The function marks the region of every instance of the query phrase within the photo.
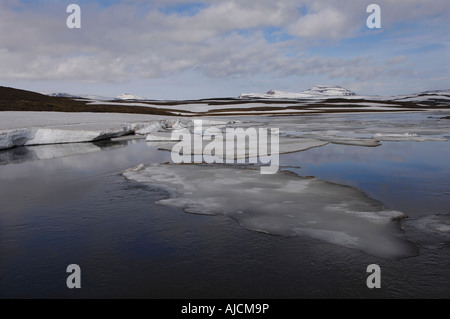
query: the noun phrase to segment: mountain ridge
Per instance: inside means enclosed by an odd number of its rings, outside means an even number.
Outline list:
[[[316,85],[311,88],[300,92],[286,92],[272,89],[267,92],[263,94],[259,93],[244,93],[239,96],[239,98],[278,98],[299,99],[304,98],[327,97],[357,96],[357,94],[347,89],[340,86],[334,86]]]

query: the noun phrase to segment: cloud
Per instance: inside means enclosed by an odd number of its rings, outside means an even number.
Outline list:
[[[404,55],[399,55],[401,56],[397,56],[387,59],[385,62],[385,64],[390,65],[400,64],[406,61],[407,61],[407,57]]]
[[[18,0],[3,0],[0,5],[0,80],[58,81],[65,80],[94,83],[124,82],[136,79],[156,79],[192,71],[211,79],[264,77],[274,79],[293,77],[321,77],[325,79],[351,79],[357,82],[390,77],[397,66],[407,61],[413,61],[409,49],[420,47],[419,43],[424,43],[429,47],[439,43],[444,49],[434,50],[436,55],[448,48],[447,26],[450,17],[448,0],[436,0],[424,2],[417,0],[378,0],[382,10],[382,30],[377,33],[367,30],[365,23],[367,16],[365,3],[340,0],[286,0],[282,1],[256,0],[239,1],[235,0],[191,2],[187,0],[153,1],[80,1],[82,12],[82,29],[70,30],[65,27],[67,1],[39,2],[29,6]],[[265,35],[268,30],[277,30],[277,41],[270,41]],[[372,49],[365,49],[369,42]],[[422,27],[408,27],[414,24]],[[431,59],[425,63],[432,65]]]
[[[350,21],[344,12],[335,8],[328,7],[316,12],[308,14],[298,19],[297,21],[290,25],[288,29],[291,34],[300,37],[311,38],[340,39],[349,36],[354,29]]]

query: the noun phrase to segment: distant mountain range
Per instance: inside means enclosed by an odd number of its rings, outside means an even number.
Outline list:
[[[354,92],[339,86],[325,86],[317,85],[312,88],[298,93],[294,92],[287,92],[275,90],[271,90],[264,94],[258,93],[244,93],[239,96],[239,98],[266,98],[289,99],[300,99],[304,98],[327,97],[357,96]]]
[[[332,112],[381,112],[437,110],[450,109],[450,90],[439,90],[427,91],[415,94],[391,96],[363,96],[338,86],[316,86],[310,89],[298,93],[294,93],[272,90],[264,94],[243,94],[238,98],[215,98],[195,100],[150,100],[129,94],[123,94],[115,98],[106,98],[93,95],[74,95],[66,93],[57,93],[43,94],[7,87],[0,87],[0,111],[43,111],[66,112],[96,112],[153,114],[173,116],[216,115],[277,115],[310,114]]]
[[[287,92],[275,90],[271,90],[266,93],[244,93],[239,96],[240,99],[252,99],[293,100],[336,99],[347,99],[352,100],[359,99],[379,101],[406,102],[411,102],[418,103],[419,106],[446,106],[450,101],[450,89],[444,90],[432,90],[414,94],[393,96],[367,96],[359,95],[349,90],[339,86],[325,86],[317,85],[312,88],[298,93],[292,92]]]
[[[54,93],[42,93],[48,96],[55,97],[69,98],[76,99],[81,99],[102,100],[124,100],[128,101],[137,100],[147,100],[144,98],[139,96],[133,95],[126,93],[120,95],[115,98],[106,97],[94,95],[88,95],[84,94],[80,95],[74,95],[69,93],[65,93],[58,92]]]
[[[50,94],[45,94],[51,97],[55,97],[72,98],[83,98],[80,96],[78,96],[67,93],[48,93]]]

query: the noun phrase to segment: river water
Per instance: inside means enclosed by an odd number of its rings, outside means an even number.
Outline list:
[[[157,205],[156,201],[168,197],[163,190],[125,179],[120,173],[140,163],[162,163],[170,161],[170,153],[158,150],[139,139],[80,145],[83,155],[68,146],[59,146],[58,153],[71,155],[51,158],[56,151],[52,146],[21,148],[0,152],[0,298],[446,298],[450,297],[450,245],[444,237],[432,245],[419,243],[420,255],[391,261],[362,252],[306,237],[287,237],[270,235],[245,229],[227,216],[209,216],[188,214],[177,208]],[[450,149],[447,142],[385,142],[376,148],[332,144],[302,152],[282,155],[280,164],[303,176],[310,176],[358,188],[387,207],[404,212],[413,220],[430,214],[450,214]],[[382,289],[368,289],[366,267],[376,263],[381,267]],[[81,269],[81,289],[68,289],[66,267],[77,263]],[[411,231],[412,240],[418,237]]]

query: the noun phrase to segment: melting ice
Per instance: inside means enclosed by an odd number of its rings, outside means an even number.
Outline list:
[[[159,204],[178,207],[189,213],[213,215],[224,214],[235,220],[244,228],[276,235],[289,236],[306,236],[351,248],[361,250],[369,254],[386,258],[399,258],[417,255],[417,247],[406,240],[396,221],[406,217],[402,212],[385,209],[379,202],[369,198],[357,189],[316,179],[306,178],[284,172],[271,175],[261,175],[258,170],[233,166],[183,165],[153,164],[147,166],[141,165],[122,173],[126,178],[140,182],[149,183],[167,190],[169,198],[160,200]]]

